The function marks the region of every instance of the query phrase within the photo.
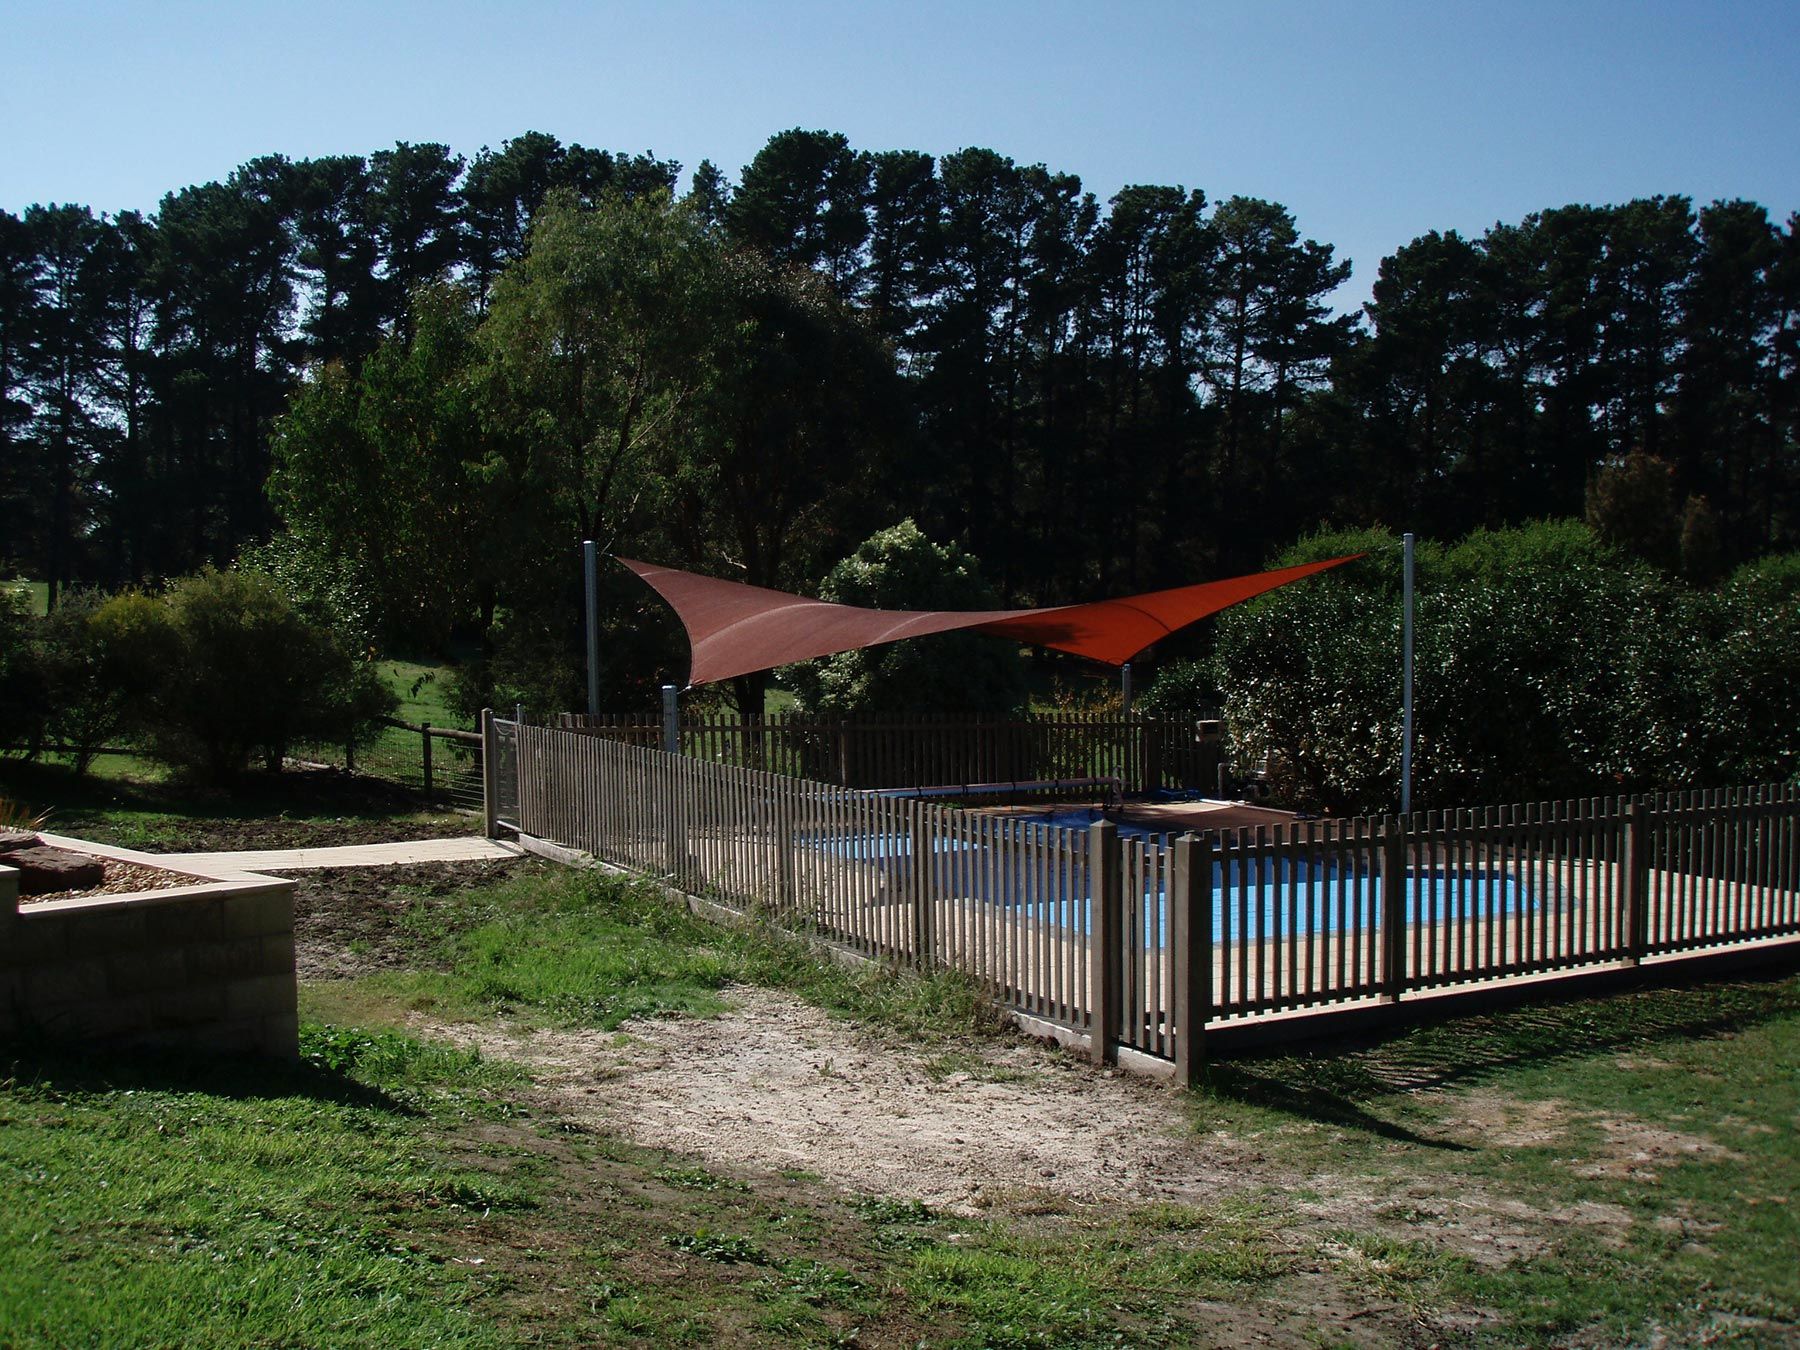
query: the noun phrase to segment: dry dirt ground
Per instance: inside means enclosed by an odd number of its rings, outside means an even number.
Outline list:
[[[636,1019],[617,1032],[531,1029],[495,1022],[451,1022],[414,1017],[414,1031],[531,1067],[552,1110],[641,1144],[688,1153],[720,1171],[743,1175],[804,1171],[844,1193],[912,1199],[956,1213],[1057,1204],[1207,1203],[1231,1195],[1303,1194],[1286,1203],[1299,1227],[1383,1229],[1377,1211],[1399,1204],[1411,1226],[1393,1225],[1394,1236],[1429,1237],[1481,1263],[1500,1263],[1538,1252],[1566,1225],[1621,1232],[1631,1216],[1615,1206],[1588,1204],[1548,1212],[1466,1188],[1451,1196],[1321,1169],[1299,1173],[1263,1153],[1253,1137],[1195,1130],[1190,1107],[1172,1087],[1123,1072],[1097,1069],[1082,1058],[1022,1036],[975,1040],[951,1048],[918,1045],[837,1019],[783,991],[738,986],[726,992],[729,1009],[719,1017]],[[407,905],[541,863],[525,861],[325,870],[298,876],[295,925],[301,979],[337,979],[418,962],[399,924]],[[1477,1093],[1461,1097],[1444,1142],[1548,1142],[1573,1122],[1554,1106]],[[1621,1125],[1616,1165],[1622,1169],[1686,1149],[1688,1141],[1640,1138]]]
[[[1623,1206],[1585,1199],[1552,1209],[1459,1176],[1454,1185],[1411,1170],[1333,1164],[1332,1125],[1297,1121],[1283,1130],[1318,1131],[1315,1148],[1195,1121],[1196,1102],[1165,1084],[1093,1067],[1082,1058],[1025,1037],[974,1038],[949,1045],[915,1043],[834,1017],[780,989],[730,987],[722,1015],[631,1020],[618,1031],[536,1029],[499,1019],[461,1022],[411,1015],[414,1032],[529,1067],[540,1107],[581,1127],[696,1159],[713,1172],[755,1183],[917,1201],[956,1216],[1115,1215],[1159,1203],[1206,1207],[1240,1197],[1271,1218],[1291,1271],[1275,1298],[1219,1307],[1219,1343],[1299,1344],[1324,1333],[1333,1344],[1458,1343],[1488,1317],[1478,1308],[1422,1310],[1389,1293],[1377,1258],[1339,1239],[1348,1232],[1428,1245],[1489,1268],[1533,1259],[1568,1234],[1622,1246],[1634,1216]],[[1687,1160],[1734,1156],[1709,1139],[1650,1128],[1644,1121],[1578,1110],[1561,1101],[1523,1101],[1492,1089],[1418,1084],[1404,1090],[1441,1098],[1427,1142],[1442,1148],[1530,1148],[1569,1143],[1584,1175],[1654,1185],[1660,1172]],[[407,907],[540,862],[519,860],[315,872],[300,876],[295,906],[301,979],[328,981],[419,962],[401,921]],[[1673,1211],[1667,1219],[1703,1250],[1708,1234]],[[1577,1151],[1574,1134],[1603,1136],[1599,1153]]]
[[[1305,1195],[1287,1201],[1294,1245],[1306,1247],[1305,1236],[1345,1226],[1431,1240],[1485,1265],[1531,1257],[1570,1224],[1607,1236],[1630,1225],[1628,1210],[1592,1202],[1546,1211],[1466,1187],[1453,1194],[1310,1169],[1301,1173],[1266,1156],[1251,1137],[1195,1131],[1187,1106],[1171,1087],[1086,1063],[1062,1051],[1020,1038],[970,1045],[951,1057],[850,1026],[780,991],[736,987],[726,994],[732,1007],[719,1017],[637,1020],[616,1033],[509,1028],[504,1025],[414,1020],[418,1033],[530,1066],[559,1113],[642,1144],[691,1154],[716,1170],[739,1175],[806,1171],[843,1193],[913,1199],[962,1216],[1052,1206],[1211,1204],[1230,1196]],[[1625,1167],[1647,1147],[1660,1156],[1687,1147],[1686,1141],[1621,1136],[1617,1165]],[[1463,1125],[1478,1140],[1484,1114],[1505,1115],[1517,1104],[1499,1097],[1473,1099]],[[1383,1223],[1382,1209],[1404,1209],[1404,1225]],[[1546,1140],[1560,1134],[1560,1124],[1544,1124]]]

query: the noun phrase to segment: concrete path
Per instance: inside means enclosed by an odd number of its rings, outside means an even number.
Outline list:
[[[521,849],[486,837],[472,836],[349,846],[154,855],[155,864],[179,871],[185,866],[220,868],[263,873],[330,868],[396,865],[412,863],[499,860],[521,856]]]

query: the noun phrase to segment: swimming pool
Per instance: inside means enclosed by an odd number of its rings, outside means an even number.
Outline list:
[[[1320,854],[1214,861],[1212,883],[1212,933],[1234,937],[1280,932],[1300,934],[1359,929],[1379,920],[1381,879],[1364,868]],[[1035,921],[1079,935],[1089,932],[1092,908],[1084,883],[1055,866],[1037,867],[1010,850],[989,848],[978,840],[937,838],[930,864],[937,894],[950,898],[1000,906]],[[1521,913],[1536,907],[1532,893],[1515,874],[1493,868],[1409,869],[1404,880],[1405,922],[1441,923],[1466,917]],[[828,856],[871,864],[903,886],[915,867],[909,835],[877,832],[810,839],[804,842]],[[1162,945],[1167,935],[1166,893],[1159,883],[1139,897],[1147,945]],[[1057,820],[1034,819],[1024,825],[1027,840]],[[1120,823],[1120,835],[1147,839],[1153,831]],[[1057,812],[1084,825],[1097,812]]]

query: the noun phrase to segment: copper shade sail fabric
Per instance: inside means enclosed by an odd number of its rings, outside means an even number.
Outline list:
[[[1092,603],[1045,608],[984,611],[921,611],[879,610],[842,605],[628,559],[617,559],[657,592],[673,608],[687,632],[691,644],[690,687],[808,659],[940,632],[976,631],[1063,651],[1118,666],[1165,636],[1244,600],[1365,556],[1360,553],[1289,568]]]

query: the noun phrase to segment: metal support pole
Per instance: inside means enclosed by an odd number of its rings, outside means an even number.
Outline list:
[[[669,754],[678,756],[681,752],[679,718],[678,687],[672,684],[666,684],[662,687],[663,715],[663,750]]]
[[[596,542],[592,540],[584,540],[583,546],[588,698],[588,714],[597,717],[599,713],[599,644],[598,621],[598,571]]]
[[[1414,612],[1414,577],[1415,537],[1410,531],[1403,536],[1403,728],[1400,810],[1403,815],[1411,812],[1413,741]]]
[[[1122,707],[1122,716],[1128,720],[1132,715],[1133,701],[1133,690],[1132,667],[1130,662],[1125,662],[1120,669],[1120,680]]]

